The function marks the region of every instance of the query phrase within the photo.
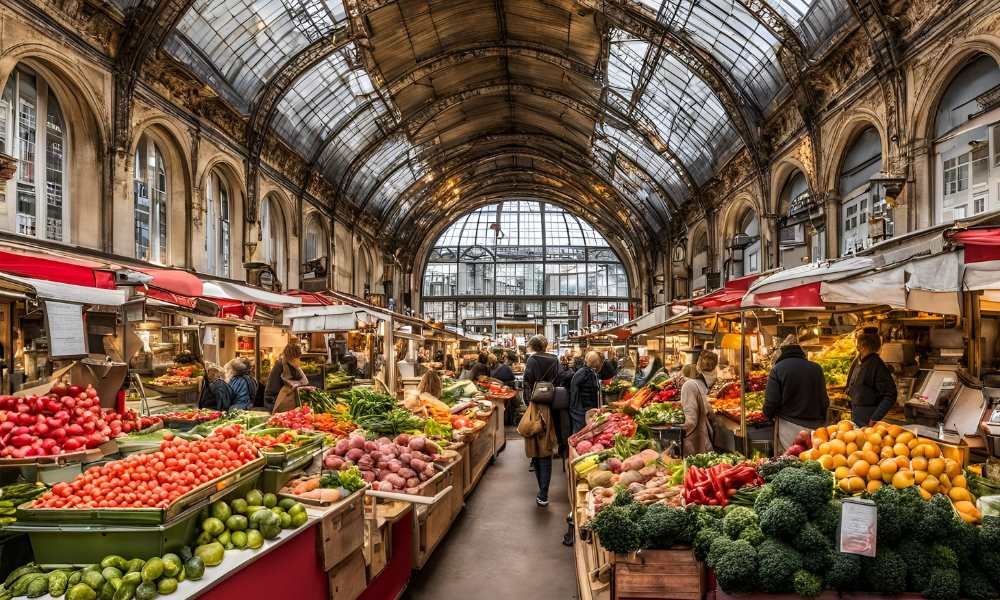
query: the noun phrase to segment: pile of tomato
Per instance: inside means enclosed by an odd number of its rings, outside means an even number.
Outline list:
[[[93,467],[69,482],[59,483],[34,502],[33,507],[54,509],[129,508],[165,508],[185,494],[209,482],[235,470],[258,458],[259,454],[251,438],[239,434],[239,428],[222,427],[205,439],[191,442],[166,434],[158,452],[137,454],[97,467]]]
[[[211,421],[222,417],[222,412],[208,409],[189,409],[191,410],[177,411],[159,415],[160,418],[166,421],[181,421],[198,423]]]
[[[254,435],[249,438],[257,448],[270,448],[281,445],[293,445],[297,443],[296,435],[289,431],[280,433],[276,436],[272,435]]]
[[[313,414],[310,406],[302,406],[291,410],[273,415],[267,423],[272,426],[290,428],[288,429],[309,430],[313,428]]]

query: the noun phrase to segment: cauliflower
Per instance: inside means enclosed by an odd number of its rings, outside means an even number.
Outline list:
[[[716,547],[722,539],[729,543],[721,547],[714,560],[713,567],[718,582],[723,591],[729,593],[752,592],[757,588],[757,551],[745,540],[732,541],[720,537],[712,546],[712,554],[716,554]]]
[[[821,578],[810,572],[804,569],[797,571],[794,575],[794,591],[803,598],[814,598],[820,595],[823,590],[823,583]]]
[[[806,511],[795,501],[780,497],[772,501],[760,516],[760,526],[765,535],[783,540],[793,540],[806,522],[807,518]]]
[[[756,513],[751,509],[747,507],[737,506],[728,511],[723,520],[723,532],[732,539],[738,539],[743,531],[749,527],[758,525],[758,518]]]
[[[760,583],[765,591],[773,593],[784,593],[791,592],[794,586],[794,574],[802,568],[802,557],[797,550],[774,539],[767,539],[759,546],[757,575]]]

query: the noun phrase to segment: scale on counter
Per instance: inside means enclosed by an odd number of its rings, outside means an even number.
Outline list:
[[[988,404],[986,391],[978,381],[962,372],[957,365],[937,365],[927,376],[915,397],[906,403],[906,407],[921,424],[907,428],[914,430],[921,436],[951,444],[959,444],[965,436],[975,436],[979,434],[979,426]],[[995,390],[1000,400],[1000,388]]]
[[[1000,457],[1000,372],[984,373],[982,377],[983,385],[983,394],[987,407],[986,418],[982,425],[991,455]]]

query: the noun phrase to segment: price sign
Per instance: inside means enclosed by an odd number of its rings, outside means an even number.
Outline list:
[[[842,508],[839,548],[840,552],[872,557],[876,556],[877,520],[877,511],[874,501],[850,498],[843,501]]]

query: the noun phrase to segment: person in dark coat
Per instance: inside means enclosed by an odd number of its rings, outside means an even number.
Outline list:
[[[232,392],[225,380],[223,369],[217,365],[211,364],[207,364],[205,370],[204,381],[198,404],[198,408],[222,411],[227,411],[231,406],[233,399]]]
[[[789,335],[780,346],[780,354],[768,376],[763,409],[764,415],[775,422],[777,454],[791,446],[800,429],[813,429],[826,424],[829,402],[824,375],[821,367],[808,359],[794,335]]]
[[[253,406],[257,393],[257,382],[254,378],[250,376],[250,367],[244,359],[240,358],[236,358],[229,362],[226,367],[227,375],[227,382],[232,394],[232,407],[248,410]]]
[[[557,357],[546,352],[547,342],[545,336],[537,335],[528,340],[528,349],[532,354],[526,359],[523,381],[524,399],[526,403],[530,403],[534,386],[540,382],[549,382],[555,384],[560,371],[560,363]],[[536,504],[541,507],[549,506],[548,493],[552,472],[552,449],[546,448],[534,448],[526,439],[526,450],[531,461],[538,486],[538,493],[536,497]],[[548,432],[543,432],[535,437],[541,440],[548,439]]]
[[[509,387],[513,387],[516,379],[512,369],[506,362],[500,362],[495,359],[495,357],[491,357],[492,359],[491,363],[495,363],[492,367],[490,375],[491,377],[500,381]]]
[[[569,413],[571,425],[571,434],[574,434],[584,427],[586,411],[599,407],[600,382],[597,371],[603,363],[599,353],[592,351],[586,354],[584,367],[576,371],[572,378],[569,390],[570,394]]]
[[[471,381],[476,382],[482,377],[490,377],[490,370],[487,363],[488,361],[488,356],[484,353],[479,353],[477,362],[471,367],[469,376]]]
[[[897,387],[890,370],[879,355],[881,341],[877,333],[864,332],[857,336],[858,359],[852,364],[848,377],[847,392],[851,402],[852,419],[858,427],[864,427],[873,422],[881,420],[897,401]]]
[[[612,349],[609,349],[607,358],[603,362],[598,373],[598,375],[602,381],[605,380],[611,379],[617,375],[619,367],[616,350]]]

